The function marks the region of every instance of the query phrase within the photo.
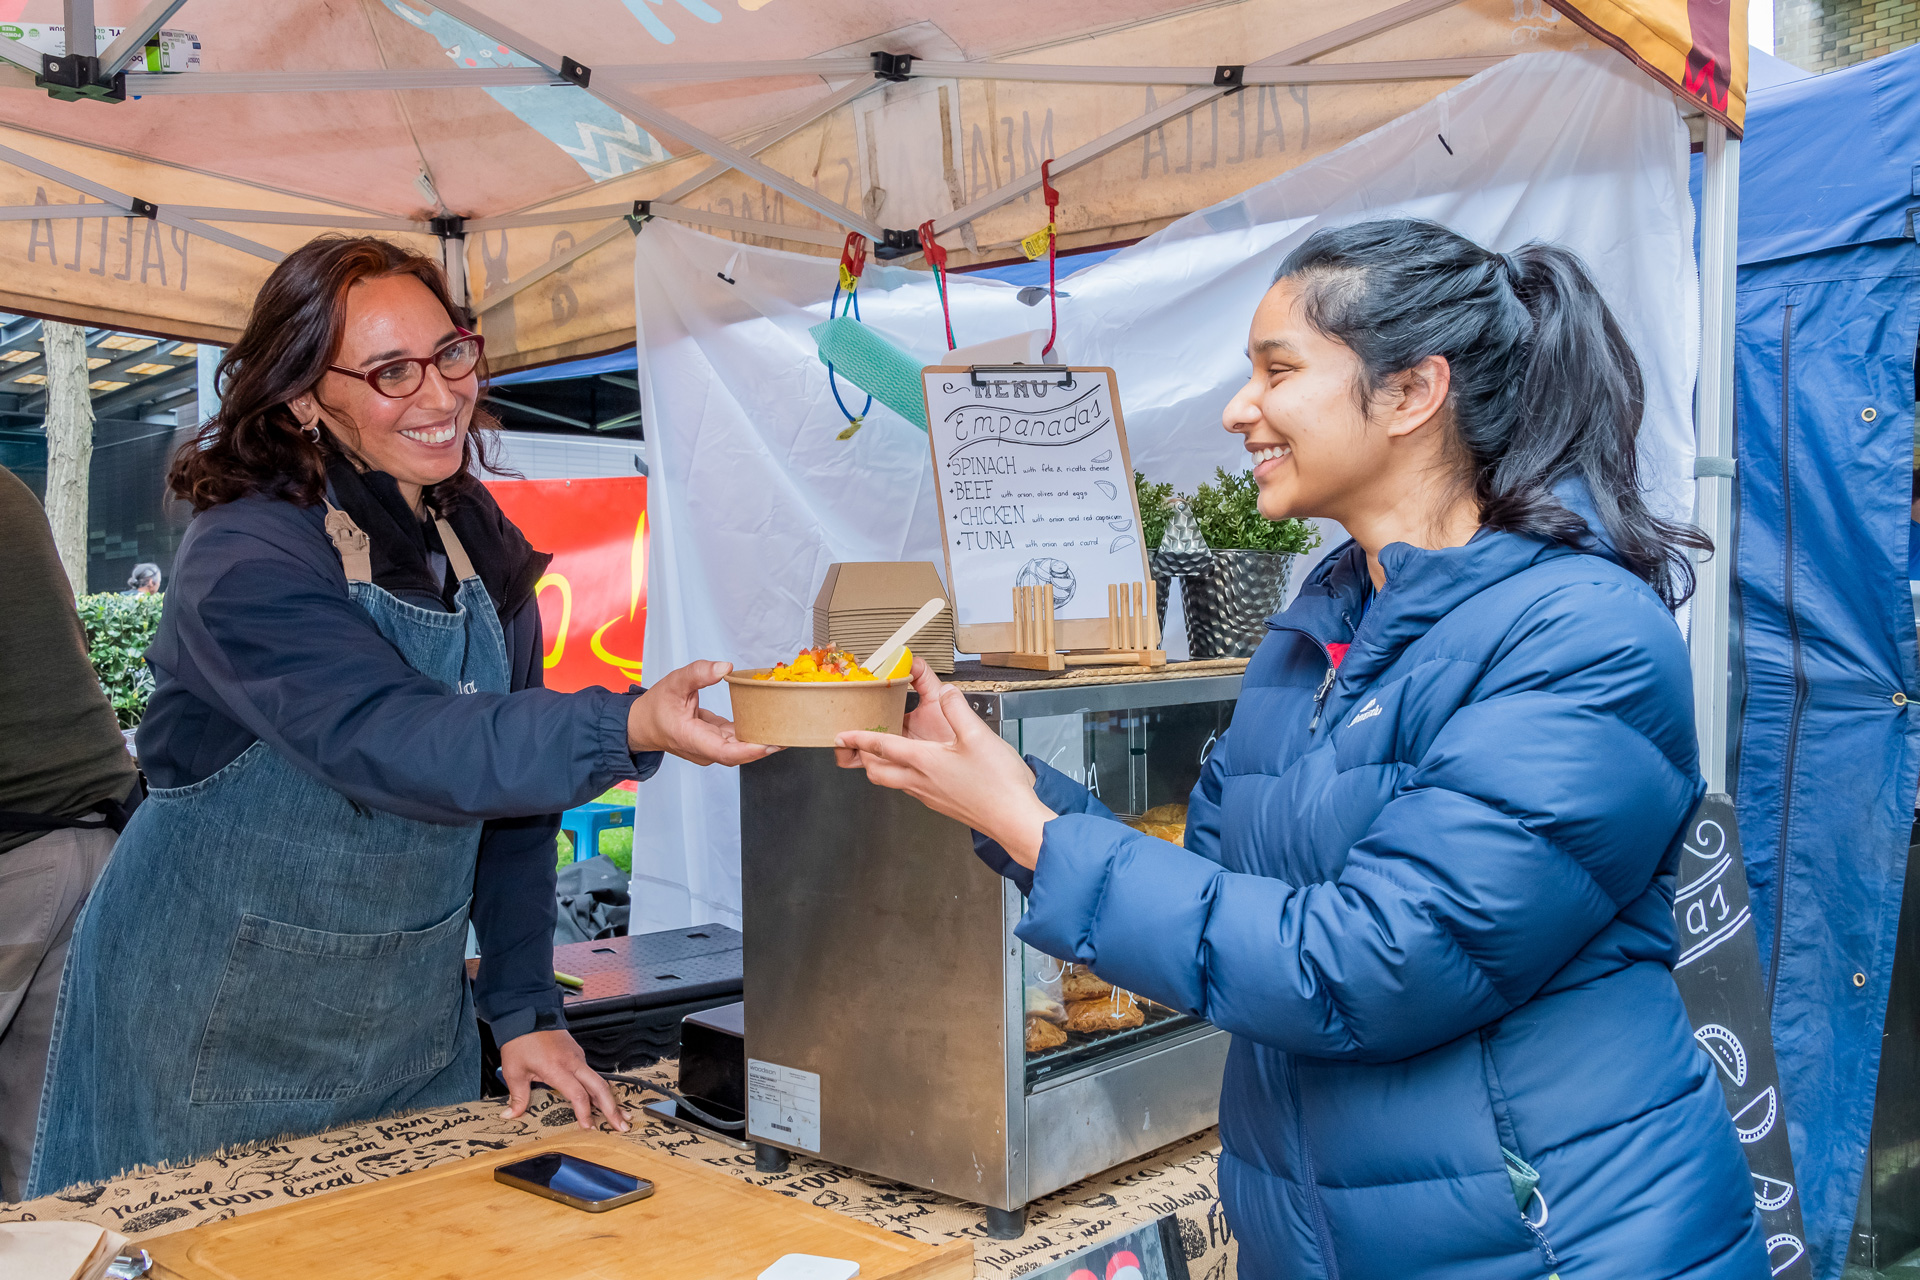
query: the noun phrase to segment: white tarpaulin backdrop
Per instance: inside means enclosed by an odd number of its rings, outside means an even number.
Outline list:
[[[1661,514],[1685,519],[1692,509],[1692,401],[1700,326],[1687,182],[1688,136],[1672,96],[1610,54],[1539,53],[1510,60],[1349,145],[1222,204],[1195,213],[1061,284],[1059,354],[1071,364],[1115,367],[1135,467],[1185,490],[1246,456],[1218,415],[1246,374],[1246,327],[1283,256],[1316,228],[1374,215],[1431,217],[1499,251],[1539,238],[1567,245],[1585,257],[1644,365],[1647,389],[1642,469]],[[849,443],[807,329],[824,318],[836,270],[832,261],[736,244],[656,220],[637,237],[635,279],[644,419],[649,437],[651,551],[646,669],[655,676],[697,658],[768,663],[811,641],[811,601],[830,562],[942,559],[926,435],[879,405]],[[738,776],[670,759],[640,793],[633,871],[634,932],[712,921],[739,925]],[[946,351],[938,298],[927,273],[870,265],[860,291],[863,319],[920,359],[936,364]],[[1046,326],[1046,308],[1023,305],[1010,285],[961,277],[949,286],[956,335],[962,346]],[[866,398],[842,383],[854,412]],[[708,704],[725,713],[723,689]]]

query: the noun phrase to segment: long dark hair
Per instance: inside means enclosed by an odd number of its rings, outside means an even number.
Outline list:
[[[1442,356],[1450,365],[1448,408],[1485,526],[1576,546],[1595,531],[1553,495],[1554,486],[1572,475],[1585,479],[1608,540],[1624,564],[1675,608],[1694,592],[1695,574],[1687,549],[1711,551],[1712,543],[1696,526],[1654,517],[1642,498],[1635,447],[1645,402],[1640,363],[1580,259],[1566,248],[1533,242],[1510,254],[1493,253],[1437,223],[1390,218],[1317,231],[1288,256],[1275,279],[1298,279],[1305,318],[1318,332],[1353,349],[1362,365],[1361,400],[1365,408],[1388,380],[1429,356]]]
[[[167,477],[170,491],[199,511],[262,491],[311,506],[324,498],[326,464],[343,450],[323,426],[317,441],[303,431],[286,403],[316,389],[343,340],[348,289],[359,280],[402,274],[415,276],[431,291],[457,326],[471,328],[471,318],[452,300],[440,264],[417,252],[378,238],[329,235],[314,238],[278,264],[261,287],[239,340],[224,355],[215,374],[221,400],[219,409],[176,454]],[[489,456],[498,422],[478,404],[463,443],[462,469],[435,487],[436,497],[462,497],[479,487],[475,466],[495,471]],[[487,372],[484,360],[477,370],[483,400]]]

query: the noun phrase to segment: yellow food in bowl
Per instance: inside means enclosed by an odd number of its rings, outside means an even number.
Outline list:
[[[777,664],[761,679],[778,682],[833,682],[872,681],[880,678],[860,664],[851,653],[827,647],[802,649],[792,663]],[[902,654],[885,678],[891,679],[910,675],[913,658],[910,650],[903,649]]]

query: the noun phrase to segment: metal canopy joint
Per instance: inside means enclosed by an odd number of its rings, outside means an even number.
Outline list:
[[[581,88],[586,88],[590,85],[591,75],[591,68],[563,55],[559,69],[560,76]]]
[[[1227,90],[1227,97],[1245,88],[1245,65],[1222,64],[1215,67],[1212,86]]]
[[[914,56],[909,54],[897,54],[881,51],[873,51],[870,55],[872,62],[875,79],[893,82],[904,82],[911,78]]]
[[[891,260],[921,252],[923,248],[919,229],[898,230],[884,228],[881,240],[874,245],[874,257],[880,260]]]
[[[429,219],[430,233],[441,238],[464,238],[466,231],[466,218],[458,216],[451,215]]]
[[[158,220],[159,210],[157,204],[137,197],[128,197],[129,212],[134,216],[142,217],[151,220]]]
[[[44,54],[41,61],[41,72],[36,78],[36,86],[47,90],[51,98],[63,101],[76,101],[87,98],[116,103],[125,101],[126,85],[124,72],[103,81],[100,59],[96,56],[73,54],[58,55]]]

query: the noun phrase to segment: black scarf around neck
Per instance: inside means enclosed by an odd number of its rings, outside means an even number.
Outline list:
[[[457,584],[433,571],[432,553],[444,553],[436,528],[413,513],[390,475],[377,471],[361,471],[343,456],[331,458],[326,471],[332,498],[369,537],[373,583],[398,596],[421,595],[437,598],[450,610]],[[427,505],[445,518],[464,548],[503,622],[524,606],[553,557],[533,549],[482,485],[472,484],[455,494],[426,489]]]

